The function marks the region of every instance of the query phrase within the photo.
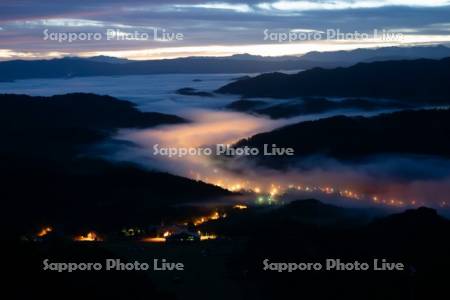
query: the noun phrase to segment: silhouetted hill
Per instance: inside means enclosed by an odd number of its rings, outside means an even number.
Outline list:
[[[209,97],[214,97],[214,94],[207,92],[203,91],[199,91],[193,88],[187,87],[185,88],[183,88],[176,90],[176,93],[181,95],[190,96]]]
[[[171,214],[170,206],[184,203],[204,201],[211,198],[231,195],[231,193],[217,187],[185,178],[155,171],[147,171],[130,164],[116,164],[97,159],[77,158],[68,158],[63,163],[50,160],[28,158],[23,156],[2,155],[0,166],[2,172],[0,179],[2,183],[2,210],[9,213],[2,219],[12,226],[25,231],[43,224],[50,224],[71,232],[94,229],[104,231],[117,230],[124,226],[138,224],[144,228],[151,224],[158,224]]]
[[[306,199],[293,201],[277,209],[269,214],[271,218],[308,224],[313,224],[321,226],[339,226],[343,228],[350,226],[362,225],[368,223],[374,215],[381,213],[372,209],[371,211],[366,209],[346,208],[320,202],[319,200],[313,199]]]
[[[123,58],[113,57],[101,55],[97,55],[99,56],[95,56],[86,58],[84,58],[92,61],[100,62],[104,62],[111,63],[121,64],[130,62],[130,60]],[[79,58],[82,59],[84,59],[83,58]]]
[[[450,48],[442,45],[436,46],[427,46],[405,47],[386,47],[371,49],[359,49],[344,51],[316,52],[318,51],[310,52],[300,57],[304,59],[321,62],[339,62],[343,64],[351,65],[360,62],[395,60],[416,59],[424,58],[431,59],[439,59],[447,57],[450,57]]]
[[[330,100],[323,98],[313,98],[307,97],[303,99],[300,99],[278,104],[274,103],[274,101],[269,102],[249,100],[238,100],[226,106],[229,109],[239,111],[251,112],[262,115],[266,115],[274,119],[291,117],[300,115],[317,114],[331,111],[346,110],[371,111],[386,109],[400,109],[411,108],[412,106],[400,101],[380,101],[361,99]]]
[[[450,57],[439,60],[431,60],[427,59],[362,63],[346,68],[327,69],[315,68],[296,74],[290,75],[278,73],[263,74],[250,79],[236,81],[217,90],[218,93],[231,94],[237,94],[247,97],[260,97],[287,98],[305,96],[350,97],[365,97],[399,99],[426,103],[435,102],[448,103],[450,99],[450,88],[447,83],[450,79]]]
[[[250,100],[246,100],[242,99],[233,102],[224,107],[231,110],[244,112],[253,111],[259,107],[267,105],[267,102],[262,101]]]
[[[436,210],[425,207],[421,207],[417,209],[409,209],[404,212],[387,216],[387,217],[375,220],[370,227],[372,231],[383,232],[388,231],[392,234],[401,234],[405,235],[407,233],[414,232],[414,234],[418,234],[419,232],[426,235],[432,232],[436,233],[439,228],[446,228],[450,230],[450,221],[439,215]]]
[[[428,209],[421,208],[382,218],[368,225],[357,225],[352,228],[344,228],[334,225],[317,227],[286,221],[283,226],[266,222],[264,227],[251,237],[246,250],[241,254],[235,269],[239,271],[245,270],[245,276],[242,277],[248,289],[255,285],[260,293],[258,299],[269,299],[288,298],[300,289],[302,295],[308,295],[316,299],[388,299],[422,299],[437,298],[446,293],[445,278],[450,262],[448,254],[450,243],[446,237],[450,231],[449,222]],[[267,260],[271,263],[303,263],[316,262],[324,264],[327,259],[339,259],[341,263],[366,262],[372,267],[366,271],[356,271],[334,270],[281,272],[265,270],[263,262]],[[404,271],[387,271],[373,270],[374,258],[379,262],[383,259],[390,263],[401,263],[405,266]]]
[[[78,152],[80,146],[93,143],[107,137],[119,128],[142,128],[165,124],[178,124],[186,121],[180,117],[152,112],[140,112],[133,103],[108,96],[101,96],[93,94],[74,93],[49,97],[33,97],[25,95],[6,94],[0,95],[0,135],[3,140],[0,153],[20,153],[35,156],[54,157],[52,158],[64,157],[70,153]]]
[[[225,219],[206,224],[201,228],[207,232],[215,232],[225,236],[246,236],[252,238],[256,236],[266,235],[273,236],[271,235],[293,236],[319,228],[340,229],[356,228],[367,224],[375,217],[385,215],[381,210],[372,209],[346,208],[324,203],[315,199],[304,199],[302,200],[296,200],[284,205],[277,206],[270,208],[252,208],[248,211],[234,215],[230,215]]]
[[[303,122],[283,127],[267,133],[262,133],[237,143],[238,147],[246,146],[259,148],[262,154],[264,144],[270,145],[275,144],[279,147],[294,148],[295,157],[303,157],[313,155],[325,155],[340,159],[354,159],[372,155],[389,153],[394,154],[418,154],[437,155],[450,157],[450,143],[447,137],[450,132],[450,109],[444,110],[429,110],[407,111],[398,112],[371,117],[353,117],[339,116],[313,121]],[[259,158],[266,163],[272,165],[280,164],[287,157],[261,156]]]
[[[142,112],[137,109],[135,104],[131,102],[114,98],[110,96],[90,94],[86,93],[71,93],[73,94],[58,95],[47,97],[32,96],[12,94],[0,94],[0,126],[5,127],[14,122],[14,128],[27,127],[39,127],[48,128],[52,127],[65,128],[71,128],[75,127],[84,128],[106,129],[129,128],[143,128],[163,124],[173,124],[185,122],[187,121],[176,116],[152,112]]]
[[[177,124],[186,120],[176,116],[154,113],[141,112],[130,102],[92,94],[68,94],[49,97],[32,97],[24,95],[0,95],[0,137],[2,141],[0,148],[0,181],[3,187],[1,192],[3,219],[10,228],[25,231],[41,224],[52,224],[75,230],[87,228],[116,228],[130,224],[158,224],[174,204],[205,200],[211,197],[218,197],[231,194],[220,188],[180,177],[154,171],[146,171],[135,166],[117,164],[99,159],[89,158],[86,148],[109,137],[119,128],[144,128],[162,124]]]
[[[284,216],[288,215],[292,216],[315,219],[316,218],[334,218],[340,216],[350,215],[349,211],[352,209],[347,209],[333,205],[323,203],[318,200],[314,199],[306,199],[304,200],[299,200],[293,201],[282,207],[277,210],[277,214],[278,213]]]

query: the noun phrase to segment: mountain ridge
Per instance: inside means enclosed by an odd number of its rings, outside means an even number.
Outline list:
[[[362,61],[385,60],[393,57],[406,59],[429,58],[442,58],[450,55],[450,48],[442,46],[391,47],[372,49],[357,49],[348,51],[322,52],[311,52],[301,56],[261,56],[244,53],[223,57],[185,57],[170,59],[142,60],[131,60],[123,58],[100,55],[91,57],[68,57],[51,59],[29,60],[14,60],[0,61],[0,82],[4,82],[23,79],[44,78],[63,78],[95,76],[143,75],[154,74],[176,74],[201,73],[205,74],[224,73],[253,73],[272,72],[282,70],[304,70],[316,67],[331,68],[342,66],[348,66]]]
[[[450,81],[450,57],[437,60],[426,59],[359,63],[350,67],[340,67],[332,69],[315,68],[291,75],[280,73],[267,73],[248,79],[235,81],[220,88],[215,92],[225,94],[236,94],[246,97],[281,98],[310,97],[364,97],[390,99],[398,99],[429,103],[437,102],[446,103],[450,102],[450,89],[447,83]]]

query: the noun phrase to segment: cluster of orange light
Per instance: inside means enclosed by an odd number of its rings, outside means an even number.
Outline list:
[[[214,182],[210,182],[207,177],[203,179],[206,183],[211,183],[215,185],[224,189],[226,189],[233,192],[246,191],[255,192],[253,193],[259,194],[263,192],[262,188],[256,185],[252,185],[248,182],[243,182],[226,184],[221,180]],[[282,189],[280,185],[271,184],[269,188],[266,190],[269,195],[273,197],[279,194],[280,194]]]
[[[366,199],[376,204],[380,204],[399,207],[408,205],[415,206],[419,203],[415,200],[407,201],[392,199],[388,200],[386,199],[382,199],[377,196],[365,196],[357,193],[357,192],[347,189],[341,190],[330,187],[316,187],[302,186],[298,186],[294,188],[301,191],[311,192],[315,192],[319,191],[328,194],[337,194],[342,197],[349,199],[356,200]]]
[[[211,214],[212,215],[206,216],[205,216],[194,219],[192,223],[196,226],[197,226],[204,223],[212,220],[216,220],[222,218],[226,218],[227,215],[225,213],[221,215],[222,214],[218,214],[220,213],[216,211]]]
[[[376,204],[400,207],[405,206],[413,206],[424,205],[424,203],[413,200],[383,199],[375,195],[363,195],[355,191],[348,189],[340,189],[335,187],[325,186],[326,187],[318,186],[307,186],[290,184],[286,186],[283,186],[272,183],[265,188],[261,188],[257,183],[248,181],[238,181],[234,178],[228,181],[224,178],[220,179],[207,177],[203,177],[199,173],[195,173],[191,171],[191,175],[195,174],[196,179],[215,185],[233,192],[245,191],[250,192],[248,191],[258,194],[267,194],[273,199],[277,196],[284,194],[287,190],[292,189],[308,192],[319,192],[327,194],[335,194],[347,199],[354,200],[363,200],[370,201],[375,204]],[[445,208],[450,207],[449,202],[445,201],[441,201],[439,204],[440,207]],[[213,172],[217,174],[219,172]]]
[[[239,204],[237,204],[232,207],[235,209],[243,210],[248,208],[247,205]]]
[[[243,186],[240,184],[236,184],[228,186],[227,190],[228,188],[231,191],[239,191],[243,189]]]
[[[211,234],[201,234],[200,232],[200,239],[201,241],[206,240],[210,240],[217,239],[217,235]]]
[[[234,192],[243,191],[250,191],[257,194],[266,193],[273,198],[278,195],[285,193],[288,189],[294,189],[306,192],[319,192],[327,194],[335,194],[347,199],[356,200],[368,200],[375,204],[376,204],[400,207],[405,206],[414,206],[423,205],[425,204],[414,200],[408,200],[410,201],[395,199],[383,199],[374,195],[370,196],[361,194],[353,190],[347,189],[340,189],[328,186],[323,187],[296,185],[291,184],[285,187],[275,184],[270,184],[265,190],[256,185],[252,185],[248,181],[231,183],[227,184],[225,180],[210,181],[208,177],[201,178],[198,174],[198,178],[204,181]],[[440,201],[439,206],[444,208],[449,207],[449,203],[446,201]]]
[[[81,241],[85,242],[102,241],[102,238],[97,235],[98,234],[92,231],[91,231],[86,234],[87,235],[82,235],[76,236],[74,237],[74,241]]]
[[[251,186],[250,182],[241,182],[225,183],[224,180],[211,180],[207,177],[202,178],[199,174],[196,177],[197,180],[201,180],[203,181],[233,192],[237,192],[245,190],[248,191],[252,191],[256,193],[260,193],[261,192],[261,188],[256,186],[254,187]]]
[[[344,191],[339,191],[339,194],[344,197],[347,198],[358,200],[360,199],[360,197],[357,193],[350,190],[342,190]]]
[[[158,243],[162,243],[166,241],[166,238],[162,237],[146,237],[148,238],[143,238],[142,241],[145,242]]]
[[[52,227],[48,227],[50,226],[43,228],[37,233],[37,237],[43,237],[47,235],[48,234],[53,231]]]
[[[169,231],[165,231],[162,235],[163,236],[159,235],[155,237],[147,237],[142,239],[143,242],[162,243],[165,242],[167,237],[169,237],[173,233]]]

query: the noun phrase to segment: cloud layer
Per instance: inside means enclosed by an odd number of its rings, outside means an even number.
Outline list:
[[[77,55],[106,54],[139,58],[172,57],[190,55],[226,55],[244,51],[256,54],[270,55],[299,54],[312,50],[326,50],[345,49],[414,43],[450,43],[450,25],[448,19],[450,12],[450,0],[430,0],[426,1],[410,0],[364,0],[360,1],[346,0],[272,1],[260,0],[222,1],[156,0],[151,2],[134,0],[125,2],[116,0],[104,1],[15,1],[5,0],[0,3],[0,59],[47,57],[62,55]],[[328,29],[338,29],[344,32],[358,32],[371,33],[374,29],[400,31],[407,37],[403,40],[327,41],[305,41],[292,44],[281,44],[264,40],[264,29],[287,33],[299,28],[305,31],[324,31]],[[184,37],[182,41],[155,41],[154,39],[143,41],[132,40],[122,41],[91,40],[66,43],[44,40],[43,30],[58,33],[72,32],[81,33],[105,33],[108,28],[119,29],[126,32],[153,33],[155,29],[172,33],[182,33]]]

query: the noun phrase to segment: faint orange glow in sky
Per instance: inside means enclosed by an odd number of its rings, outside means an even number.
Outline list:
[[[246,53],[254,55],[271,56],[296,55],[301,55],[311,51],[317,51],[321,52],[345,50],[351,50],[359,48],[371,48],[423,44],[436,44],[450,42],[450,35],[403,35],[402,39],[397,41],[391,41],[379,39],[370,39],[363,41],[348,40],[332,41],[308,41],[293,43],[282,43],[224,46],[218,45],[180,47],[172,47],[136,50],[110,51],[99,51],[82,53],[79,55],[88,57],[98,55],[102,55],[122,57],[138,60],[172,58],[191,56],[229,56],[229,55]]]
[[[93,56],[102,55],[125,58],[136,60],[166,59],[193,56],[228,56],[236,54],[248,53],[254,55],[271,56],[294,55],[301,55],[311,51],[316,51],[325,52],[329,51],[350,50],[361,48],[372,48],[396,46],[405,46],[450,43],[450,35],[431,35],[403,34],[402,40],[384,40],[380,38],[363,40],[333,40],[292,42],[259,44],[241,45],[215,45],[193,46],[166,47],[143,49],[105,50],[79,51],[74,50],[70,53],[66,51],[30,51],[22,52],[9,49],[0,49],[0,59],[4,60],[18,58],[25,59],[54,58],[72,55],[73,56],[89,57]]]

